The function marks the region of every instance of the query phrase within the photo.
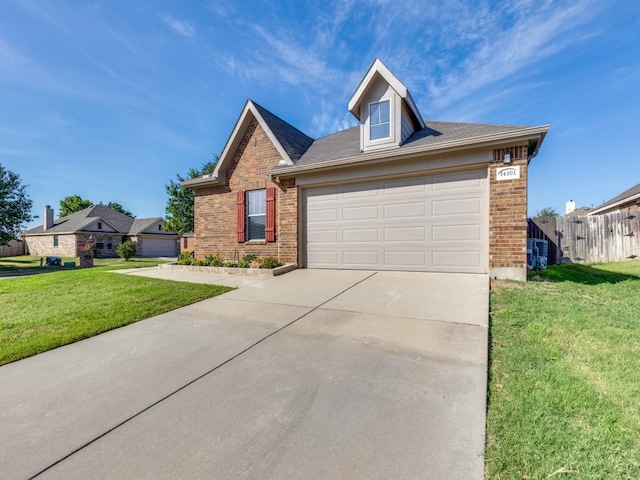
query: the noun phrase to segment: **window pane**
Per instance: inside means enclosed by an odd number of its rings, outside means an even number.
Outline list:
[[[253,191],[247,191],[247,215],[262,215],[266,214],[266,190],[257,190]]]
[[[378,104],[380,108],[380,122],[382,123],[389,122],[390,120],[390,101],[386,101],[379,104]]]
[[[371,126],[370,135],[370,140],[375,140],[389,137],[389,123],[384,123],[386,124],[374,125]]]
[[[370,120],[372,125],[380,123],[380,108],[378,103],[370,105]]]
[[[263,240],[265,237],[265,230],[266,216],[254,216],[248,217],[247,228],[248,240]]]

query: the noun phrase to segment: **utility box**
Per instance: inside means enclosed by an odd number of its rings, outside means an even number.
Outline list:
[[[548,241],[546,240],[529,238],[527,240],[527,267],[530,269],[539,270],[547,268],[548,258]]]

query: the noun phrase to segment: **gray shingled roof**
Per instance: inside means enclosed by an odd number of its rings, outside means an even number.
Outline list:
[[[162,219],[159,217],[147,219],[135,219],[105,206],[101,205],[95,205],[61,218],[54,219],[54,225],[45,231],[42,225],[26,231],[24,235],[53,234],[63,234],[74,233],[85,230],[89,225],[99,219],[114,228],[118,233],[135,235],[141,232],[150,225],[157,221]]]
[[[598,210],[623,200],[629,197],[640,194],[640,183],[627,190],[599,206],[594,209]]]
[[[471,138],[499,134],[522,129],[522,126],[497,125],[470,123],[447,122],[429,121],[424,129],[414,132],[397,150],[400,155],[403,148],[421,146],[435,146],[440,143],[444,143]],[[357,126],[316,140],[294,165],[299,166],[308,165],[366,155],[360,151],[360,127]]]
[[[252,102],[270,129],[289,156],[294,163],[305,153],[314,140],[302,132],[270,112],[253,101]]]
[[[139,219],[135,219],[128,232],[130,235],[134,235],[144,231],[146,229],[158,221],[162,221],[162,218],[156,217],[157,218]]]

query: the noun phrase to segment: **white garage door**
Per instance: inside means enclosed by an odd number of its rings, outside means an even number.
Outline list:
[[[171,239],[155,238],[144,238],[142,244],[143,256],[150,257],[172,257],[177,255],[177,244],[176,239],[172,238]]]
[[[306,244],[307,266],[311,268],[340,268],[484,273],[487,269],[487,229],[488,221],[486,169],[346,185],[308,189],[305,193],[306,213]]]

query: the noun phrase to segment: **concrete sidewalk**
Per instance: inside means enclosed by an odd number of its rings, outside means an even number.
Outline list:
[[[487,357],[488,280],[487,276],[354,271],[300,270],[282,276],[262,279],[220,296],[0,368],[0,461],[4,478],[261,478],[447,478],[482,479]]]

